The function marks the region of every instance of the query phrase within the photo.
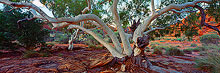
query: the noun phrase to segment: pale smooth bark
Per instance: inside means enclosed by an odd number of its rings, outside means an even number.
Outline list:
[[[124,29],[123,29],[121,24],[120,23],[120,19],[118,14],[117,9],[118,0],[114,0],[113,5],[112,13],[113,13],[115,24],[116,22],[117,29],[119,33],[120,37],[121,38],[124,49],[123,51],[126,55],[131,56],[132,52],[132,51],[129,40],[125,34]]]
[[[76,28],[86,32],[91,35],[98,41],[106,47],[110,52],[113,56],[114,57],[122,58],[126,55],[124,55],[121,53],[120,53],[115,49],[108,43],[103,40],[103,39],[96,35],[97,34],[93,32],[80,26],[76,25],[71,25],[67,28],[70,29]]]
[[[152,16],[155,12],[155,9],[154,0],[151,0],[151,10]]]

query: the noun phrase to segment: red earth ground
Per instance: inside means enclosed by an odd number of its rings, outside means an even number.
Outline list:
[[[106,49],[101,49],[89,48],[88,49],[86,45],[79,44],[73,46],[77,46],[74,50],[70,51],[67,51],[66,49],[68,45],[65,45],[57,44],[55,49],[62,49],[58,51],[54,51],[51,56],[47,57],[24,58],[23,59],[22,54],[21,52],[7,52],[1,53],[0,58],[0,73],[15,73],[13,72],[22,73],[33,73],[38,72],[42,73],[53,72],[57,73],[61,72],[80,73],[78,72],[93,73],[100,73],[98,72],[105,73],[111,73],[120,72],[121,70],[120,65],[118,64],[112,65],[106,64],[113,60],[113,58]],[[200,73],[205,72],[194,68],[193,68],[195,57],[199,57],[198,56],[197,54],[185,54],[185,56],[171,56],[161,55],[163,56],[152,54],[147,55],[147,56],[153,65],[153,70],[146,69],[137,67],[130,70],[126,70],[126,72],[130,72],[141,73],[147,71],[150,73],[155,73],[160,72],[164,73],[169,72],[174,72],[195,73]]]

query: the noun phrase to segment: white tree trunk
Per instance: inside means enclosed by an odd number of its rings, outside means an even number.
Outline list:
[[[123,50],[126,55],[131,56],[132,52],[132,51],[129,40],[127,37],[126,35],[125,37],[125,33],[123,27],[122,29],[122,25],[120,25],[120,20],[119,16],[117,12],[117,8],[118,0],[114,0],[113,5],[113,7],[112,11],[114,18],[114,20],[116,24],[120,37],[121,38],[124,49],[125,50]]]

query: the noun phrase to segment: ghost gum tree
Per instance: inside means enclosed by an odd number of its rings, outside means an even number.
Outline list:
[[[175,13],[179,14],[182,12],[188,12],[188,10],[184,10],[185,8],[192,7],[198,8],[201,12],[201,15],[203,15],[204,10],[202,10],[203,8],[197,5],[200,3],[204,3],[207,4],[212,3],[212,0],[195,0],[193,1],[180,4],[170,4],[158,10],[158,11],[155,9],[154,0],[151,0],[151,11],[150,15],[147,16],[143,18],[143,23],[133,25],[132,28],[134,32],[130,34],[125,32],[121,22],[122,22],[119,16],[118,10],[118,6],[119,0],[113,0],[108,2],[113,2],[110,8],[113,16],[113,20],[116,25],[117,30],[119,33],[121,41],[123,46],[120,45],[119,38],[116,37],[113,30],[108,27],[108,26],[101,18],[94,14],[85,13],[85,12],[90,10],[92,6],[91,7],[92,3],[90,0],[87,0],[87,7],[82,11],[83,13],[74,17],[62,17],[54,18],[49,16],[38,7],[35,5],[31,3],[25,2],[13,2],[6,0],[0,0],[0,4],[1,3],[17,8],[24,8],[33,9],[41,15],[36,15],[35,13],[33,18],[38,18],[44,20],[47,22],[53,23],[54,28],[61,28],[68,27],[68,29],[79,29],[91,35],[99,42],[106,47],[115,59],[116,61],[126,65],[130,64],[134,64],[137,66],[146,68],[151,67],[151,63],[147,60],[147,58],[144,54],[144,49],[149,43],[150,36],[149,33],[154,31],[157,30],[164,29],[170,25],[165,26],[161,27],[152,27],[150,26],[154,25],[157,18],[162,15],[169,12],[171,14],[175,14]],[[90,25],[94,25],[101,28],[104,31],[106,31],[106,35],[108,35],[112,41],[113,45],[111,45],[102,38],[100,37],[90,29],[84,28],[83,26],[77,25],[76,24],[81,22],[90,23],[92,24]],[[208,26],[210,25],[205,25],[208,24],[204,22],[203,17],[201,23],[203,25]],[[129,39],[132,39],[134,45],[131,48],[131,42],[129,42]],[[219,31],[219,30],[215,28],[210,26],[210,27],[217,31]],[[157,25],[163,25],[161,24],[155,24]],[[125,62],[131,62],[129,63],[123,63]]]

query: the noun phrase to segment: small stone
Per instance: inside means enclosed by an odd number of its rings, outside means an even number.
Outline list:
[[[127,70],[125,69],[126,65],[122,64],[121,67],[121,71],[125,72],[123,71]]]
[[[59,67],[58,65],[58,70],[63,71],[68,71],[68,69],[66,65],[60,65]]]
[[[101,72],[99,73],[114,73],[114,71],[110,70],[106,70]]]

